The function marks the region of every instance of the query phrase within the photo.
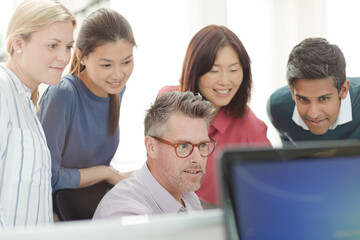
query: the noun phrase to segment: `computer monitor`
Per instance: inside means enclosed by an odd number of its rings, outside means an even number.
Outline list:
[[[167,214],[146,216],[148,215],[128,216],[115,219],[97,220],[87,220],[60,222],[56,223],[51,227],[44,227],[10,230],[0,232],[0,240],[77,240],[81,239],[90,240],[141,240],[145,239],[150,240],[174,240],[197,239],[220,240],[225,238],[225,234],[223,212],[220,208],[201,212],[192,212],[184,214]]]
[[[247,149],[233,148],[225,150],[219,161],[219,172],[222,198],[228,239],[250,240],[255,239],[289,239],[294,240],[307,239],[360,239],[360,143],[356,141],[344,141],[340,142],[318,142],[303,144],[295,148],[279,149]]]

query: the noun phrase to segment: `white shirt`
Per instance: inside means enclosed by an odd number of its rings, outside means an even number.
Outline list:
[[[110,190],[100,202],[94,214],[93,219],[102,219],[113,218],[132,215],[146,215],[187,213],[194,211],[202,211],[202,207],[199,199],[194,192],[185,192],[182,196],[182,200],[186,206],[184,207],[163,187],[159,183],[153,176],[145,163],[142,167],[126,179],[121,181]]]
[[[346,97],[346,98],[341,100],[341,103],[338,116],[335,122],[330,126],[329,130],[333,130],[334,129],[339,125],[341,125],[349,122],[352,121],[352,108],[351,103],[350,92],[349,91]],[[292,118],[295,123],[300,126],[305,130],[309,130],[307,126],[298,113],[296,105],[295,105]]]
[[[31,94],[30,90],[5,66],[0,66],[0,230],[31,226],[44,225],[48,225],[52,223],[52,193],[50,180],[51,178],[51,162],[50,153],[47,146],[45,135],[36,114],[32,101],[30,100]]]

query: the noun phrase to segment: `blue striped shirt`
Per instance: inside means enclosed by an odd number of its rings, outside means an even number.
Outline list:
[[[0,230],[31,226],[44,225],[48,225],[52,223],[52,209],[51,186],[50,182],[51,176],[51,160],[44,133],[31,100],[31,91],[5,66],[0,66]]]

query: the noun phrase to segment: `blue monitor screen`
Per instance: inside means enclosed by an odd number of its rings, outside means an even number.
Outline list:
[[[239,163],[232,169],[234,207],[237,229],[242,240],[259,239],[263,240],[270,239],[293,239],[360,239],[360,159],[356,157],[341,157],[343,158],[310,159],[301,159],[285,162],[265,162],[249,164]]]

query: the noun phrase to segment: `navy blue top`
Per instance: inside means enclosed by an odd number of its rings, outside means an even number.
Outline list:
[[[108,124],[110,107],[110,97],[99,97],[93,94],[77,76],[72,75],[68,75],[63,77],[58,86],[49,86],[43,95],[39,103],[40,109],[38,116],[44,129],[52,159],[52,183],[53,191],[65,188],[77,188],[80,182],[80,175],[79,168],[86,168],[99,165],[109,165],[117,149],[119,142],[119,128],[115,135],[111,137]],[[125,89],[125,87],[120,94],[120,102]]]
[[[295,106],[289,87],[285,86],[275,91],[270,97],[267,104],[267,113],[272,123],[277,130],[280,136],[282,141],[285,145],[290,143],[294,145],[296,142],[303,141],[328,140],[360,139],[360,78],[348,78],[350,81],[350,86],[349,90],[352,109],[352,121],[338,126],[334,130],[329,130],[324,134],[320,135],[316,135],[296,124],[292,119],[293,113]]]

